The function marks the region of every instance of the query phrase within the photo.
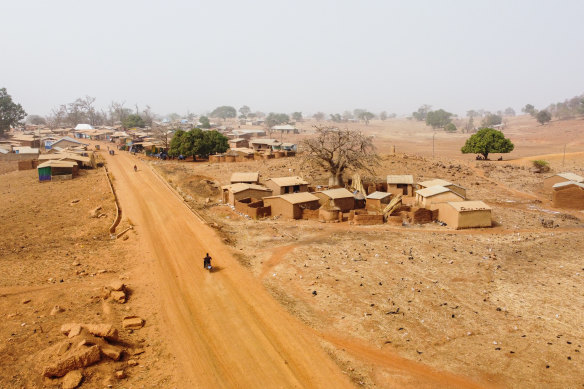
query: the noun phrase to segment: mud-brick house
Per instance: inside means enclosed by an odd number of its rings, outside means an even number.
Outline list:
[[[437,186],[441,186],[446,188],[458,194],[466,199],[467,197],[466,193],[466,189],[458,185],[448,181],[441,179],[434,179],[431,180],[420,182],[418,184],[419,189],[423,189],[432,187]]]
[[[377,191],[372,193],[366,197],[366,207],[365,207],[368,211],[372,211],[381,212],[389,203],[391,199],[392,193]]]
[[[387,175],[387,192],[395,195],[400,194],[406,196],[414,196],[414,179],[413,175]]]
[[[464,197],[457,193],[452,191],[446,187],[440,186],[432,186],[427,188],[421,189],[416,191],[415,199],[417,204],[421,207],[434,210],[439,203],[465,201]]]
[[[37,168],[40,183],[41,182],[56,180],[62,180],[71,179],[77,176],[79,171],[79,168],[76,162],[71,161],[57,160],[50,160],[45,162],[38,165]]]
[[[259,176],[260,176],[259,172],[236,172],[232,174],[230,181],[231,184],[241,183],[254,184],[259,184]]]
[[[584,183],[584,177],[581,176],[574,173],[568,172],[563,172],[565,173],[560,173],[544,178],[544,190],[548,191],[552,191],[553,186],[558,183],[569,182]]]
[[[278,150],[280,149],[282,142],[275,139],[267,139],[264,138],[260,139],[251,139],[249,142],[249,147],[253,149],[253,150],[257,152],[268,151],[268,152]]]
[[[274,195],[279,195],[291,193],[306,192],[308,191],[308,182],[298,176],[292,176],[288,177],[283,177],[271,178],[266,180],[265,184],[268,188],[272,189]]]
[[[235,202],[246,198],[259,199],[272,195],[272,190],[263,186],[251,184],[241,183],[237,183],[235,184],[227,185],[222,187],[222,199],[223,203],[227,203],[235,205]]]
[[[338,208],[342,212],[348,212],[351,210],[355,209],[355,197],[351,192],[344,188],[338,188],[336,189],[331,189],[313,193],[317,197],[320,199],[320,204],[329,208]]]
[[[271,208],[271,215],[276,216],[280,215],[290,219],[301,219],[302,215],[303,209],[316,210],[320,208],[319,198],[312,194],[307,192],[300,193],[294,193],[268,197],[263,198],[265,207],[270,206]]]
[[[436,205],[438,210],[438,220],[442,221],[450,228],[454,229],[477,228],[492,227],[492,221],[491,208],[482,201],[458,201],[456,202],[452,202],[440,203]]]
[[[228,141],[229,147],[230,149],[239,148],[248,148],[249,146],[248,140],[243,138],[234,138],[236,139],[231,139]]]
[[[552,205],[557,208],[569,208],[573,209],[584,210],[584,183],[570,181],[555,184],[552,188]]]

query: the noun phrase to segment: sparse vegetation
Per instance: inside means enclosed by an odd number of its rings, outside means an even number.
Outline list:
[[[550,171],[550,167],[548,162],[544,160],[533,160],[532,162],[536,173],[545,173]]]
[[[541,110],[543,111],[539,111],[536,116],[537,121],[542,125],[544,125],[549,122],[551,121],[551,116],[549,112],[545,110]]]

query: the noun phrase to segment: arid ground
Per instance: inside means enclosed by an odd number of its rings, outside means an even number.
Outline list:
[[[532,172],[531,159],[549,160],[553,172],[568,171],[584,174],[584,120],[555,121],[543,127],[528,117],[511,118],[504,132],[516,145],[503,161],[474,161],[474,155],[459,154],[468,134],[447,134],[404,119],[350,125],[373,135],[383,160],[376,173],[381,178],[388,174],[414,174],[416,179],[444,178],[466,187],[470,198],[484,201],[493,208],[494,228],[454,231],[437,224],[364,226],[275,218],[252,221],[219,202],[220,186],[227,183],[233,171],[259,171],[263,178],[295,174],[317,184],[327,182],[324,173],[303,167],[300,158],[218,164],[152,160],[123,153],[105,157],[123,211],[118,233],[133,227],[117,239],[110,239],[109,228],[115,217],[115,203],[103,168],[84,172],[75,180],[39,184],[34,171],[10,171],[0,174],[0,336],[0,387],[60,387],[61,379],[42,378],[42,369],[55,358],[51,347],[65,339],[59,328],[65,323],[110,323],[119,329],[119,344],[125,351],[119,361],[106,358],[85,369],[83,387],[377,387],[381,388],[470,387],[572,388],[584,386],[584,312],[584,212],[553,209],[548,195],[542,191],[542,175]],[[103,288],[118,279],[126,284],[130,295],[125,305],[103,299]],[[133,314],[145,319],[143,329],[122,330],[122,318]],[[216,273],[203,272],[200,261],[206,251],[213,255]],[[313,123],[307,122],[301,135],[285,135],[284,140],[297,141],[310,135]],[[90,217],[90,212],[100,205],[102,217]],[[122,370],[126,378],[115,378],[114,372]],[[131,171],[136,162],[140,171]]]

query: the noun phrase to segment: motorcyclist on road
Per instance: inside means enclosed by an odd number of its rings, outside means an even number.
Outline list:
[[[204,258],[204,268],[206,268],[210,266],[211,266],[211,259],[212,259],[209,255],[209,253],[206,253],[206,256]]]
[[[137,172],[137,167],[138,166],[134,165],[134,171]]]

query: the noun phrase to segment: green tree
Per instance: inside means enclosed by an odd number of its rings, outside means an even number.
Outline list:
[[[461,149],[462,153],[466,154],[469,153],[481,154],[487,160],[489,153],[509,153],[514,149],[514,145],[510,140],[506,138],[502,132],[491,128],[482,128],[468,139],[465,144]]]
[[[199,118],[199,123],[200,121],[201,125],[200,127],[204,129],[208,129],[212,126],[210,126],[210,122],[207,116],[202,116]]]
[[[204,131],[197,128],[187,132],[180,130],[176,131],[173,138],[170,143],[169,155],[176,156],[181,155],[188,156],[192,156],[195,161],[197,157],[206,158],[211,154],[222,153],[228,150],[228,138],[216,131]]]
[[[504,110],[504,115],[507,116],[515,116],[516,114],[515,110],[511,107],[509,107]]]
[[[489,127],[501,124],[503,120],[502,116],[495,114],[488,113],[483,119],[481,123],[483,127]]]
[[[223,119],[224,121],[228,118],[235,118],[237,114],[237,112],[234,107],[228,106],[220,106],[211,112],[210,116],[213,117],[217,117]]]
[[[283,124],[287,124],[290,120],[289,116],[287,114],[281,113],[274,113],[272,112],[268,114],[268,115],[265,119],[265,125],[269,128],[274,127],[272,126]]]
[[[438,109],[440,110],[432,111],[428,112],[426,118],[426,124],[430,126],[435,129],[440,128],[444,128],[447,124],[451,122],[451,117],[454,115],[442,109]]]
[[[444,127],[444,131],[451,133],[457,132],[457,128],[453,123],[449,123]]]
[[[301,122],[303,119],[303,117],[302,112],[293,112],[291,116],[293,120],[297,122]]]
[[[368,125],[370,120],[374,118],[375,116],[374,114],[366,110],[361,110],[359,111],[357,116],[358,118],[359,119],[364,121],[366,125]]]
[[[240,113],[242,118],[247,118],[247,117],[251,111],[250,107],[246,105],[243,106],[239,108],[239,110]]]
[[[334,122],[342,122],[343,120],[341,114],[330,114],[331,120]]]
[[[136,114],[130,114],[123,120],[122,125],[126,129],[138,127],[139,128],[143,128],[145,127],[145,123],[143,119],[140,115]]]
[[[9,131],[11,126],[18,124],[21,120],[25,118],[27,114],[26,113],[20,104],[14,103],[11,96],[7,92],[6,88],[0,88],[0,136],[4,135],[4,133]]]
[[[412,115],[416,120],[421,121],[425,121],[428,113],[430,111],[431,107],[432,106],[426,104],[419,107],[417,111],[412,113]]]
[[[532,104],[527,104],[522,108],[522,112],[529,114],[532,116],[535,116],[537,112],[535,108]]]
[[[544,125],[549,122],[551,121],[551,115],[548,111],[544,110],[540,110],[536,115],[536,118],[538,122],[542,125]]]

